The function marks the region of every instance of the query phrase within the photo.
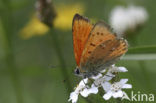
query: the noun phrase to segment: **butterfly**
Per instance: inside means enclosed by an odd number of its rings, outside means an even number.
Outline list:
[[[120,59],[120,57],[126,53],[128,49],[128,44],[126,40],[122,38],[118,38],[117,35],[111,31],[110,27],[104,22],[103,21],[99,21],[95,24],[93,25],[87,17],[84,17],[78,14],[75,14],[72,25],[73,42],[74,52],[75,57],[77,66],[75,70],[75,74],[79,76],[81,76],[85,78],[88,77],[95,76],[101,71],[107,68],[115,63]]]

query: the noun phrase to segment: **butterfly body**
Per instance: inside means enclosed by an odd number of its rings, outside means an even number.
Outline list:
[[[91,24],[89,20],[85,17],[83,17],[78,14],[77,13],[74,17],[73,22],[73,26],[72,30],[73,32],[73,36],[74,52],[77,65],[76,74],[83,77],[90,77],[97,74],[104,69],[105,69],[115,63],[122,55],[126,53],[128,46],[128,45],[125,39],[119,38],[114,34],[111,31],[109,26],[102,21],[97,22],[95,25]]]

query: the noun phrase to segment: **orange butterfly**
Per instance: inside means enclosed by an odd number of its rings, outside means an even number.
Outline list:
[[[105,69],[113,64],[118,60],[119,60],[122,55],[126,53],[128,49],[128,45],[127,41],[122,38],[117,38],[117,36],[111,32],[110,27],[102,21],[97,22],[95,25],[92,25],[89,20],[85,17],[78,15],[80,14],[75,14],[74,18],[73,19],[72,29],[73,35],[73,40],[74,52],[77,65],[77,67],[75,71],[76,74],[85,78],[88,77],[92,77],[90,76],[96,75],[101,71]]]

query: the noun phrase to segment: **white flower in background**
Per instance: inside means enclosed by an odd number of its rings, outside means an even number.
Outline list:
[[[124,91],[123,93],[122,89],[126,89],[127,87],[127,89],[132,88],[132,85],[130,84],[126,84],[128,80],[129,79],[122,79],[118,82],[116,82],[112,84],[108,82],[105,82],[103,85],[103,89],[105,90],[106,94],[104,94],[103,98],[106,100],[110,99],[112,96],[115,98],[121,97],[120,98],[124,96]]]
[[[129,84],[126,84],[128,80],[129,79],[122,79],[118,82],[115,82],[111,84],[110,81],[114,77],[116,76],[112,73],[123,72],[127,72],[127,69],[124,67],[118,67],[114,65],[112,65],[112,66],[108,68],[108,70],[103,71],[96,76],[89,78],[90,79],[92,79],[93,83],[89,85],[88,83],[88,78],[81,80],[79,84],[75,89],[75,91],[70,94],[70,97],[68,101],[72,101],[72,103],[76,103],[78,99],[78,95],[81,94],[81,96],[86,97],[87,97],[91,94],[97,94],[98,92],[98,88],[101,87],[104,89],[105,93],[103,97],[106,100],[110,99],[112,97],[116,98],[121,97],[125,98],[123,97],[127,96],[125,92],[121,90],[124,88],[126,89],[127,88],[131,88],[133,87]],[[105,75],[101,74],[104,73]]]
[[[114,8],[111,12],[110,17],[110,24],[114,30],[118,35],[118,36],[122,36],[122,33],[123,35],[126,31],[131,30],[133,31],[134,30],[139,26],[144,24],[147,20],[148,18],[148,14],[145,8],[144,8],[140,6],[131,6],[133,5],[129,6],[126,8],[122,6],[118,6]]]

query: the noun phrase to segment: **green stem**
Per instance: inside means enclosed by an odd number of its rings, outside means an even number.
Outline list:
[[[16,95],[17,103],[23,103],[23,99],[22,92],[21,84],[19,78],[20,78],[19,75],[18,71],[15,64],[15,59],[12,52],[11,47],[8,45],[9,48],[6,50],[6,57],[5,61],[6,59],[6,64],[9,70],[11,79],[13,84],[13,86],[15,90]]]
[[[71,83],[69,77],[67,70],[67,69],[64,58],[63,59],[63,55],[61,51],[61,47],[59,43],[58,37],[58,33],[53,29],[53,23],[54,19],[56,16],[56,12],[51,2],[48,2],[44,0],[38,0],[38,4],[39,3],[41,7],[39,7],[37,11],[38,11],[38,13],[40,16],[40,20],[47,25],[50,29],[50,35],[52,39],[52,43],[57,56],[58,57],[61,70],[61,74],[64,78],[66,80],[65,85],[68,93],[70,93],[72,89]]]
[[[10,36],[12,35],[9,35],[11,31],[9,28],[5,28],[4,24],[3,26],[4,22],[3,24],[1,20],[0,24],[2,28],[0,29],[3,29],[3,33],[1,35],[3,39],[3,46],[5,53],[5,62],[10,74],[10,77],[13,84],[13,88],[14,86],[17,102],[18,103],[23,103],[22,95],[22,91],[21,88],[22,90],[20,83],[19,77],[18,73],[19,74],[17,69],[16,67],[15,60],[13,52],[12,41],[11,37]]]
[[[61,69],[61,74],[64,78],[66,80],[65,84],[68,92],[69,94],[72,90],[72,88],[71,84],[67,70],[67,69],[64,58],[63,59],[63,55],[61,51],[61,47],[59,43],[58,37],[58,33],[53,29],[51,29],[50,34],[52,38],[52,43],[55,50],[57,56],[59,60],[59,62]]]
[[[13,30],[14,25],[12,25],[13,23],[12,9],[10,4],[10,0],[3,0],[4,5],[5,5],[2,12],[1,13],[2,15],[0,19],[1,19],[0,24],[1,24],[2,34],[1,34],[3,39],[2,40],[3,46],[5,53],[5,62],[10,74],[10,77],[13,84],[14,90],[15,88],[15,93],[17,101],[17,103],[23,103],[22,93],[21,86],[19,78],[19,74],[16,67],[15,60],[13,52],[12,40]]]

